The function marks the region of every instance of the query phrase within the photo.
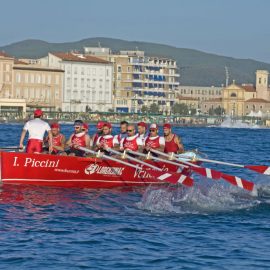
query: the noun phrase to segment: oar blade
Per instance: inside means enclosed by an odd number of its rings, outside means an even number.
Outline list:
[[[269,166],[257,165],[245,165],[244,167],[251,170],[255,171],[262,174],[269,175],[270,175],[270,168]]]
[[[217,180],[221,178],[222,173],[218,171],[212,169],[200,167],[190,167],[191,170],[199,174],[208,178]]]
[[[183,174],[179,173],[162,172],[153,170],[151,171],[151,175],[155,177],[157,180],[161,181],[168,182],[175,185],[175,184],[179,183],[184,185],[188,187],[192,187],[194,183],[194,180],[191,178]]]
[[[254,183],[238,177],[222,173],[222,179],[226,180],[227,181],[233,185],[237,186],[243,189],[250,191],[252,191],[254,187]]]

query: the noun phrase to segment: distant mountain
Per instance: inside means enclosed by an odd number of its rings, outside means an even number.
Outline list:
[[[1,47],[0,49],[11,55],[22,58],[36,58],[44,56],[49,52],[56,51],[66,51],[77,50],[82,51],[85,46],[93,46],[97,47],[100,42],[102,47],[110,47],[113,51],[126,50],[144,50],[146,55],[168,57],[175,59],[178,65],[180,74],[180,84],[185,85],[210,86],[212,85],[219,86],[225,83],[225,66],[227,66],[230,74],[230,81],[235,79],[237,83],[254,83],[255,79],[255,73],[257,69],[265,69],[270,71],[270,64],[248,59],[239,59],[202,52],[197,50],[182,48],[178,48],[171,46],[161,44],[149,43],[145,42],[127,41],[109,38],[90,38],[74,42],[60,43],[50,43],[40,40],[26,40]]]

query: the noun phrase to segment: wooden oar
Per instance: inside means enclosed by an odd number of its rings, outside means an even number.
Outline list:
[[[154,178],[158,179],[159,181],[168,182],[174,184],[180,183],[184,185],[189,187],[193,186],[194,181],[193,180],[193,179],[187,176],[180,173],[175,173],[165,172],[160,168],[134,158],[128,157],[129,159],[134,161],[138,163],[154,169],[155,170],[147,171]],[[128,166],[142,171],[142,167],[137,164],[136,165],[131,163],[126,162],[104,154],[102,153],[103,154],[98,157],[102,158],[117,162],[126,166]],[[91,154],[97,155],[99,153],[84,147],[79,147],[77,148],[81,150]],[[111,149],[107,149],[105,150],[113,152],[113,150]],[[116,153],[121,155],[122,153],[115,151]]]
[[[208,168],[201,167],[197,165],[187,161],[176,159],[178,158],[173,157],[175,161],[179,161],[184,164],[190,166],[190,169],[195,172],[208,178],[213,179],[217,179],[217,180],[222,178],[231,184],[247,190],[252,191],[254,187],[254,183],[236,176],[225,174],[221,172]],[[168,158],[171,158],[171,156],[163,152],[153,149],[151,149],[151,152],[161,155]]]
[[[17,152],[23,152],[25,150],[25,146],[24,148],[21,148],[17,146],[7,146],[5,147],[0,147],[0,151],[4,151]]]
[[[270,175],[270,166],[260,165],[245,165],[232,163],[215,160],[208,159],[202,158],[196,158],[197,161],[201,161],[204,162],[217,164],[236,167],[243,168],[245,168],[262,174],[269,175]],[[185,156],[184,158],[187,159],[189,158]],[[180,156],[177,157],[181,158]]]

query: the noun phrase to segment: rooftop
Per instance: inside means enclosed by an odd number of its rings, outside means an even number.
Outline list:
[[[97,57],[85,55],[71,53],[59,52],[52,52],[50,53],[57,57],[63,60],[64,61],[84,62],[91,63],[98,63],[105,64],[109,64],[111,63],[107,61]]]

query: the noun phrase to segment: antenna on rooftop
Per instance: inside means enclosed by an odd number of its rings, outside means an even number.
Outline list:
[[[229,83],[229,71],[227,66],[225,66],[225,71],[226,81],[225,86],[227,87]]]

